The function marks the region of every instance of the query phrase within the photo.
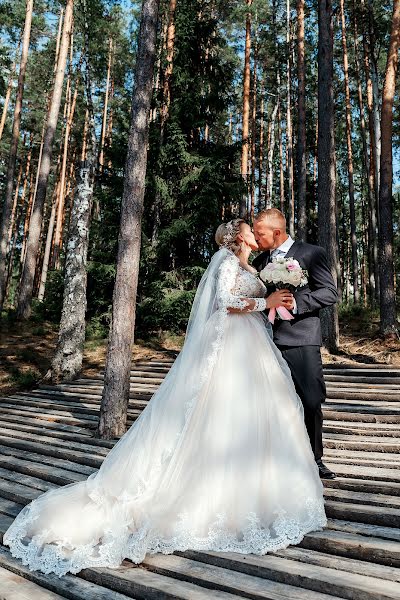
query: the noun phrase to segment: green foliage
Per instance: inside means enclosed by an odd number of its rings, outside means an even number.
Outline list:
[[[31,389],[37,385],[39,377],[39,373],[35,370],[31,369],[26,370],[22,370],[16,367],[11,369],[11,380],[18,388],[23,389]]]
[[[47,320],[56,323],[60,322],[61,314],[64,280],[62,271],[52,270],[48,272],[44,302],[35,301],[33,304],[33,320],[40,322],[43,320]]]

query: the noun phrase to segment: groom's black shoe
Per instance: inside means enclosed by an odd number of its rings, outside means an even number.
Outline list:
[[[322,461],[321,459],[320,459],[316,461],[319,470],[319,474],[321,479],[334,479],[336,478],[336,474],[329,469]]]

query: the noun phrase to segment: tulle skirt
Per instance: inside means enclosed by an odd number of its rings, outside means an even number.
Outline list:
[[[272,341],[263,316],[259,313],[227,315],[217,340],[215,336],[217,312],[209,319],[203,339],[206,361],[194,356],[190,368],[179,359],[140,417],[110,452],[99,471],[84,481],[47,492],[23,509],[4,536],[4,543],[10,546],[11,552],[31,568],[60,575],[90,567],[117,567],[125,557],[139,564],[147,553],[167,553],[188,549],[262,554],[299,543],[306,533],[323,527],[326,523],[323,499],[323,490],[303,420],[303,410],[285,361]]]

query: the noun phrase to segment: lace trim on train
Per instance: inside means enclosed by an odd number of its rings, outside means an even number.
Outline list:
[[[189,514],[180,514],[176,529],[176,534],[170,538],[158,537],[157,532],[147,532],[145,526],[133,534],[129,532],[129,526],[117,524],[113,532],[106,532],[100,542],[73,547],[67,539],[53,544],[45,543],[47,530],[29,540],[26,537],[28,524],[37,518],[29,512],[9,529],[6,542],[13,556],[19,559],[32,570],[39,570],[46,574],[53,573],[61,577],[69,572],[76,573],[85,568],[105,567],[114,568],[119,566],[125,557],[136,563],[141,563],[147,553],[157,553],[170,554],[175,551],[196,550],[262,555],[300,542],[306,533],[320,529],[327,524],[323,500],[310,499],[305,502],[307,514],[303,522],[286,516],[285,511],[276,511],[277,517],[270,529],[263,527],[259,518],[255,513],[250,513],[246,519],[246,524],[239,536],[228,530],[228,519],[226,514],[219,514],[210,528],[206,537],[199,537],[192,530]]]

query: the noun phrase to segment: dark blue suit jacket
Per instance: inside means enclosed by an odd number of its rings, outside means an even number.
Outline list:
[[[308,271],[308,284],[298,289],[294,294],[297,306],[297,313],[292,321],[284,321],[277,319],[273,327],[274,333],[274,342],[279,346],[287,346],[322,345],[321,327],[319,313],[320,309],[335,304],[338,300],[338,292],[332,276],[328,266],[326,251],[321,247],[296,240],[287,253],[285,258],[294,257],[302,267]],[[270,260],[270,252],[266,251],[258,255],[251,264],[260,272]],[[274,291],[275,287],[268,287],[268,293]]]

